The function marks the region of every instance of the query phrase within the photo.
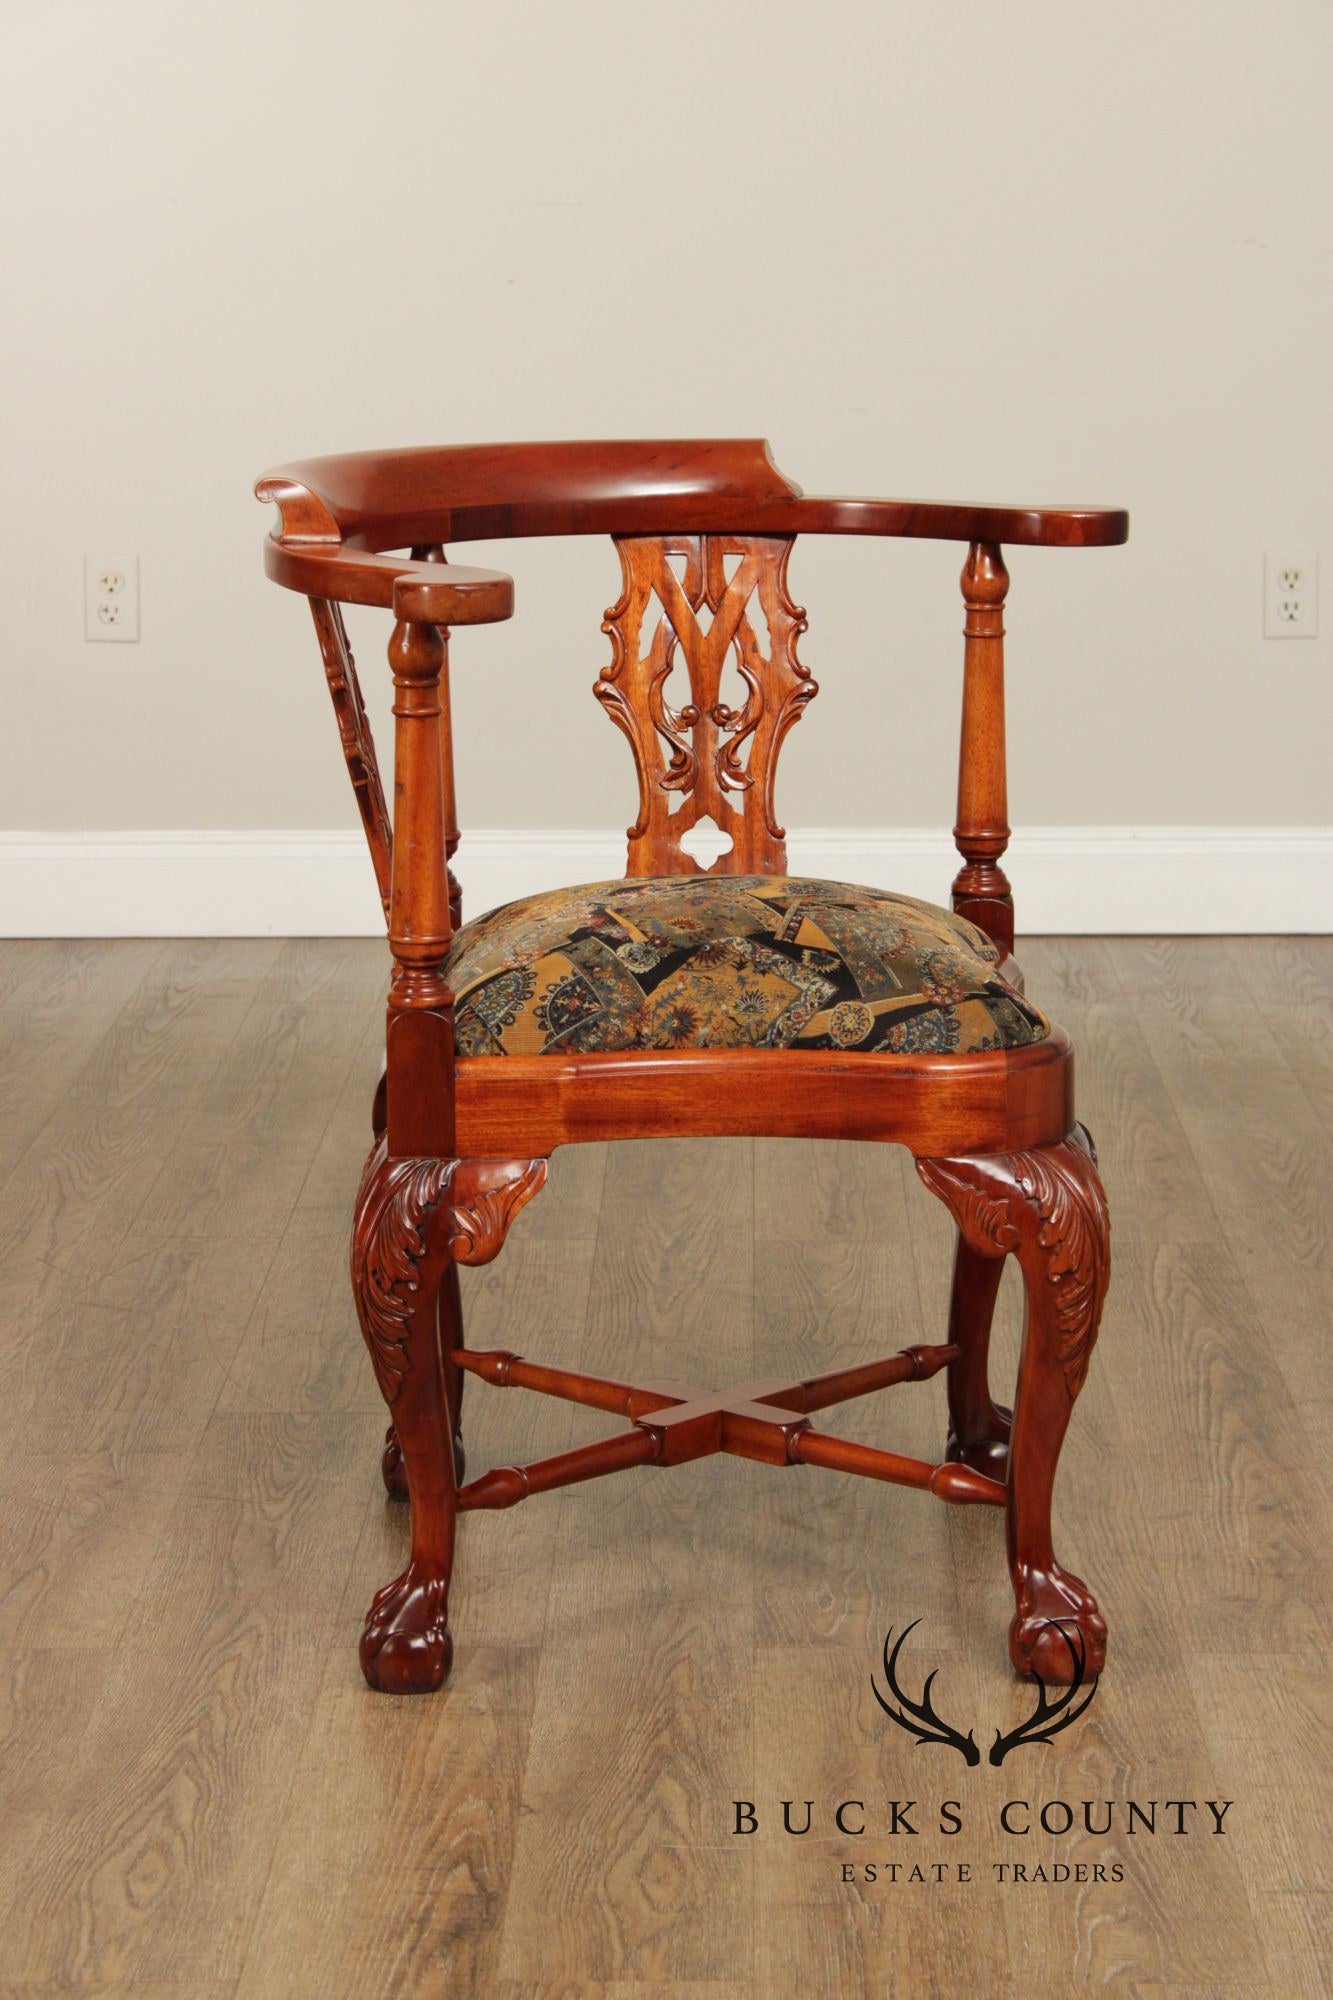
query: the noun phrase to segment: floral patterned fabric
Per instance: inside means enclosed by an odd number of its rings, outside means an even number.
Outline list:
[[[621,880],[550,892],[501,907],[459,929],[444,968],[455,995],[457,1051],[469,1056],[702,1048],[794,1048],[875,1052],[964,1052],[1018,1047],[1043,1039],[1046,1019],[997,975],[998,949],[978,928],[934,905],[870,888],[792,877],[671,876]]]

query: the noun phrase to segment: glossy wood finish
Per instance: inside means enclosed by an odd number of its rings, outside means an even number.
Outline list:
[[[506,1349],[479,1351],[456,1350],[452,1357],[457,1366],[497,1387],[527,1387],[570,1402],[607,1411],[633,1419],[689,1399],[694,1392],[657,1388],[636,1388],[628,1384],[527,1361]],[[909,1348],[880,1361],[829,1372],[794,1383],[782,1383],[777,1389],[753,1387],[743,1393],[749,1400],[776,1402],[804,1414],[905,1381],[927,1380],[958,1357],[956,1347],[942,1346]]]
[[[396,1484],[399,1458],[411,1507],[412,1547],[407,1570],[377,1593],[361,1641],[361,1666],[369,1684],[385,1692],[427,1692],[443,1683],[453,1658],[447,1607],[458,1506],[456,1452],[461,1397],[449,1387],[450,1356],[462,1337],[457,1290],[445,1284],[451,1263],[485,1264],[497,1256],[512,1218],[543,1184],[547,1163],[390,1157],[388,1134],[377,1139],[366,1164],[355,1210],[351,1276],[362,1330],[382,1393],[394,1416],[387,1483]]]
[[[452,928],[457,930],[462,923],[461,888],[453,870],[452,863],[461,839],[457,816],[456,785],[453,743],[447,628],[440,628],[440,637],[444,649],[440,670],[439,695],[441,712],[439,725],[444,846]],[[413,561],[442,565],[447,559],[445,551],[439,544],[413,546],[411,553]]]
[[[353,1284],[363,1331],[392,1419],[381,1463],[386,1488],[412,1506],[411,1561],[373,1602],[361,1648],[370,1685],[399,1693],[437,1688],[453,1657],[447,1610],[457,1515],[647,1463],[669,1466],[721,1451],[784,1467],[805,1462],[919,1486],[948,1499],[1005,1503],[1016,1610],[1009,1648],[1016,1668],[1059,1680],[1073,1656],[1052,1621],[1079,1628],[1090,1665],[1100,1666],[1106,1630],[1087,1588],[1054,1561],[1049,1505],[1060,1444],[1094,1334],[1107,1272],[1105,1209],[1090,1152],[1074,1132],[1071,1045],[1058,1029],[1032,1047],[959,1056],[734,1050],[457,1059],[446,960],[462,911],[451,863],[459,844],[449,696],[448,628],[509,616],[510,579],[448,562],[445,546],[460,540],[608,531],[619,549],[623,590],[604,621],[613,651],[594,691],[631,746],[640,797],[627,855],[630,875],[700,872],[687,842],[707,822],[730,840],[713,873],[781,872],[788,865],[774,789],[778,750],[816,690],[795,649],[806,622],[787,585],[793,537],[803,531],[964,539],[965,655],[953,907],[991,934],[1014,984],[1012,893],[999,861],[1008,839],[1003,692],[1004,539],[1062,547],[1121,542],[1127,519],[1114,509],[1025,509],[805,499],[756,440],[484,447],[361,455],[282,468],[258,486],[282,513],[265,558],[275,580],[309,595],[345,755],[387,913],[392,964],[383,1080],[353,1229]],[[951,1431],[943,1464],[814,1432],[805,1405],[754,1391],[650,1391],[604,1380],[584,1393],[624,1394],[631,1433],[463,1481],[462,1381],[474,1358],[464,1346],[457,1264],[490,1261],[559,1146],[605,1139],[695,1135],[870,1139],[904,1144],[960,1223],[949,1353]],[[395,735],[392,829],[339,604],[391,604]],[[1012,1426],[985,1383],[994,1260],[1013,1252],[1028,1282],[1028,1330]],[[824,1384],[826,1403],[901,1379],[891,1364],[865,1363]],[[558,1397],[569,1394],[564,1371],[515,1362],[511,1380]]]
[[[449,565],[446,575],[383,551],[420,545],[570,534],[635,535],[721,533],[773,536],[826,533],[1065,547],[1116,545],[1128,538],[1128,516],[1123,510],[1097,507],[1023,507],[894,500],[807,498],[775,469],[765,443],[753,440],[668,440],[427,448],[342,455],[283,466],[263,476],[256,492],[279,506],[283,522],[266,547],[266,568],[275,581],[309,596],[392,607],[398,616],[452,625],[492,622],[512,615],[513,580],[499,572]]]
[[[787,866],[784,830],[777,820],[774,800],[777,758],[784,737],[818,689],[795,655],[806,614],[789,597],[786,577],[792,539],[707,535],[617,538],[625,589],[602,625],[612,640],[613,656],[593,690],[631,746],[639,789],[639,813],[628,833],[628,876],[682,873],[782,874]],[[730,845],[706,872],[681,843],[703,821],[729,837]],[[722,676],[733,653],[741,699],[728,699]],[[673,687],[686,696],[673,706]]]
[[[1003,1269],[1003,1259],[978,1252],[961,1232],[957,1237],[951,1290],[948,1338],[959,1353],[948,1379],[949,1421],[947,1456],[997,1479],[1007,1479],[1012,1411],[991,1399],[988,1362],[992,1322]]]
[[[1107,1627],[1086,1584],[1059,1566],[1052,1549],[1050,1513],[1055,1471],[1071,1410],[1085,1380],[1110,1274],[1109,1219],[1091,1142],[1082,1126],[1060,1145],[1007,1155],[916,1162],[921,1179],[950,1206],[968,1249],[982,1258],[1015,1255],[1024,1275],[1026,1313],[1008,1463],[1008,1551],[1017,1607],[1010,1631],[1010,1654],[1016,1670],[1056,1682],[1070,1679],[1071,1663],[1061,1627],[1079,1628],[1087,1673],[1101,1673],[1105,1663]]]
[[[958,1056],[859,1055],[842,1051],[644,1051],[605,1056],[461,1058],[456,1067],[456,1115],[459,1150],[468,1155],[521,1151],[548,1154],[561,1144],[623,1137],[733,1135],[878,1139],[905,1144],[922,1154],[997,1151],[1058,1141],[1071,1129],[1074,1062],[1068,1039],[1057,1028],[1049,1038],[1021,1050]]]
[[[936,1666],[939,1709],[988,1739],[1029,1715],[1034,1694],[999,1671],[1007,1591],[999,1510],[948,1507],[871,1479],[771,1470],[725,1456],[677,1477],[649,1468],[462,1522],[454,1590],[455,1668],[442,1701],[390,1701],[363,1688],[350,1644],[371,1586],[403,1570],[411,1527],[371,1475],[384,1408],[360,1341],[344,1272],[348,1161],[365,1151],[366,1092],[382,1041],[385,946],[372,940],[0,940],[0,1238],[4,1243],[0,1696],[0,1990],[16,1999],[258,2000],[448,1992],[506,2000],[746,2000],[904,1992],[1067,1998],[1032,1981],[1033,1965],[1076,1966],[1090,1989],[1184,2000],[1292,2000],[1325,1988],[1325,1889],[1310,1792],[1323,1755],[1322,1568],[1330,1532],[1319,1432],[1326,1404],[1331,1142],[1317,1052],[1333,1038],[1333,939],[1027,939],[1029,983],[1079,1042],[1079,1108],[1098,1135],[1118,1240],[1112,1302],[1060,1461],[1055,1540],[1115,1613],[1113,1667],[1084,1723],[996,1770],[898,1738],[868,1691],[887,1627],[921,1619],[900,1663],[913,1693]],[[726,1139],[565,1149],[492,1266],[461,1272],[472,1348],[516,1346],[604,1377],[808,1377],[917,1340],[942,1341],[954,1228],[900,1147]],[[1234,1798],[1225,1835],[1143,1838],[1000,1837],[994,1815],[1004,1798]],[[475,1467],[557,1453],[618,1419],[468,1382]],[[929,1460],[943,1444],[944,1377],[854,1405],[827,1426]],[[847,1840],[817,1810],[841,1798],[960,1798],[964,1835],[884,1841],[885,1809]],[[870,1850],[974,1859],[968,1886],[845,1885],[840,1867]],[[1124,1880],[1024,1887],[993,1873],[1021,1847],[1031,1861],[1121,1859]],[[991,1348],[995,1394],[1010,1403],[1021,1289],[1009,1259]],[[782,1835],[780,1799],[817,1800],[811,1837]],[[732,1840],[730,1799],[756,1799],[761,1832]],[[316,684],[321,672],[295,606],[293,637]]]
[[[955,840],[964,862],[952,885],[952,908],[988,933],[1006,954],[1014,949],[1013,895],[1000,861],[1008,842],[1003,636],[1003,607],[1010,580],[998,545],[973,542],[960,578],[966,611],[964,681]]]
[[[398,622],[388,647],[395,694],[395,823],[388,938],[393,959],[386,1034],[388,1151],[395,1158],[452,1156],[454,1151],[452,999],[440,968],[452,934],[447,872],[442,768],[440,683],[444,660],[444,643],[434,625]]]
[[[357,1202],[352,1257],[352,1281],[362,1329],[380,1387],[391,1410],[411,1507],[412,1545],[407,1569],[376,1593],[361,1640],[361,1666],[369,1685],[389,1692],[438,1688],[449,1672],[453,1648],[448,1623],[448,1587],[452,1572],[457,1506],[450,1414],[445,1388],[437,1317],[448,1244],[442,1232],[431,1227],[435,1211],[452,1178],[451,1168],[432,1161],[389,1162],[381,1139],[369,1158]]]
[[[897,1453],[880,1450],[864,1444],[807,1429],[794,1435],[789,1452],[792,1461],[924,1490],[954,1504],[1006,1505],[1006,1488],[964,1466],[948,1462],[932,1465]]]
[[[886,1359],[799,1382],[765,1380],[721,1393],[666,1383],[635,1385],[527,1363],[506,1350],[454,1351],[453,1363],[497,1386],[524,1387],[571,1402],[616,1412],[630,1419],[636,1430],[532,1464],[494,1469],[459,1492],[458,1510],[511,1506],[532,1494],[640,1464],[677,1465],[720,1452],[775,1465],[815,1464],[927,1490],[950,1502],[1006,1505],[1005,1487],[960,1465],[936,1465],[818,1433],[808,1424],[809,1413],[902,1382],[928,1379],[955,1357],[957,1349],[916,1347]]]

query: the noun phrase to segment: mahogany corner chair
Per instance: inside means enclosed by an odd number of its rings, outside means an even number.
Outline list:
[[[806,498],[755,440],[480,445],[356,454],[281,467],[257,485],[282,516],[265,549],[268,576],[307,597],[387,920],[391,963],[385,1062],[354,1218],[351,1263],[359,1319],[392,1420],[382,1463],[388,1492],[411,1502],[408,1568],[373,1598],[360,1646],[369,1685],[393,1693],[437,1689],[452,1663],[447,1605],[457,1516],[635,1465],[669,1466],[722,1450],[778,1467],[819,1465],[927,1490],[942,1500],[1004,1506],[1015,1605],[1008,1646],[1017,1671],[1068,1681],[1077,1637],[1087,1672],[1102,1668],[1106,1626],[1086,1585],[1055,1561],[1049,1520],[1057,1455],[1089,1362],[1109,1273],[1107,1210],[1088,1133],[1074,1121],[1071,1042],[1027,1001],[1012,952],[1003,714],[1004,542],[1067,548],[1124,542],[1125,512]],[[666,1134],[842,1137],[902,1143],[958,1227],[947,1341],[799,1381],[763,1381],[732,1390],[607,1380],[464,1345],[456,1265],[491,1261],[563,1144]],[[791,878],[773,801],[780,742],[817,690],[795,649],[806,622],[786,587],[793,538],[810,532],[954,539],[965,545],[962,726],[952,910],[855,886]],[[447,657],[448,630],[509,618],[514,590],[508,575],[448,562],[447,544],[595,532],[615,539],[624,589],[604,621],[613,654],[593,690],[631,746],[640,790],[625,879],[529,898],[464,925],[450,862],[457,848]],[[465,1481],[460,1414],[464,1373],[566,1399],[628,1420],[612,1437]],[[827,1435],[810,1421],[821,1408],[946,1368],[950,1425],[944,1461],[931,1464]],[[340,605],[391,607],[395,742],[391,823]],[[1027,1305],[1013,1412],[991,1399],[986,1348],[1004,1258],[1020,1263]],[[681,843],[701,820],[730,836],[732,846],[705,873]]]

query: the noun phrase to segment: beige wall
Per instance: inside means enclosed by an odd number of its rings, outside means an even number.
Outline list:
[[[284,457],[380,444],[535,436],[768,433],[781,466],[811,491],[1129,504],[1135,535],[1126,551],[1012,555],[1012,810],[1017,823],[1299,824],[1326,821],[1330,642],[1266,644],[1260,636],[1261,551],[1278,543],[1322,547],[1333,591],[1329,400],[1329,7],[1324,0],[1014,4],[533,4],[62,4],[6,9],[5,252],[5,825],[32,828],[341,827],[351,811],[303,606],[263,581],[254,475]],[[804,651],[824,691],[787,751],[782,809],[794,824],[924,825],[949,819],[960,641],[954,547],[808,542],[796,551],[793,586],[812,614]],[[520,589],[514,623],[456,641],[464,817],[475,826],[624,824],[629,763],[587,690],[607,652],[597,624],[617,585],[612,550],[601,542],[506,547]],[[82,552],[140,552],[144,635],[137,648],[82,640]],[[367,613],[355,633],[378,704],[386,623]]]

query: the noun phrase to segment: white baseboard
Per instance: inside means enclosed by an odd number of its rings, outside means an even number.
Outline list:
[[[373,877],[362,838],[356,831],[189,831],[80,833],[0,832],[0,936],[351,936],[376,934],[382,927]],[[1020,931],[1029,934],[1307,933],[1333,931],[1333,827],[1119,827],[1030,828],[1015,834],[1005,864],[1014,885]],[[625,838],[619,830],[493,829],[465,832],[457,863],[468,915],[544,888],[618,877],[624,870]],[[875,885],[945,903],[958,860],[948,835],[934,829],[792,829],[788,838],[791,872]]]

